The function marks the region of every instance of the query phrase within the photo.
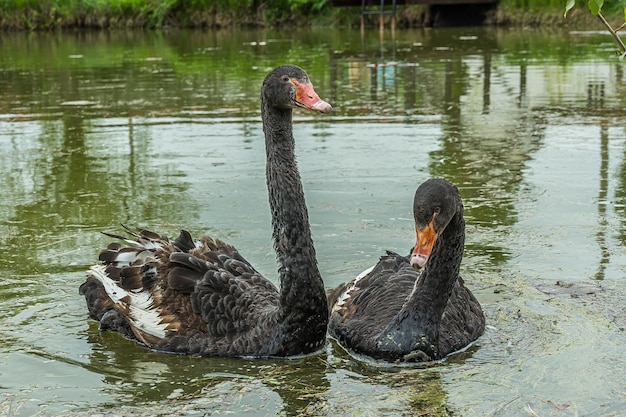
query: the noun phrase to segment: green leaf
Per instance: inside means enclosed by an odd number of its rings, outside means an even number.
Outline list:
[[[603,5],[603,0],[589,0],[588,3],[588,7],[591,12],[593,15],[597,15],[601,10]]]
[[[575,0],[567,0],[566,6],[565,7],[564,18],[566,18],[569,11],[570,10],[575,6]],[[626,13],[626,7],[625,9],[625,15]]]

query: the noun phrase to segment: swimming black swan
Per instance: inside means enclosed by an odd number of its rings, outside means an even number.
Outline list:
[[[131,238],[107,234],[126,243],[111,243],[98,257],[102,264],[91,267],[86,282],[80,286],[80,293],[84,294],[91,317],[100,322],[100,329],[116,331],[155,350],[206,356],[284,357],[314,352],[325,344],[328,316],[327,301],[323,283],[318,269],[300,177],[295,159],[292,126],[292,109],[298,107],[328,114],[332,106],[319,98],[304,71],[295,65],[283,65],[270,72],[264,80],[261,93],[261,107],[267,159],[266,172],[275,247],[279,268],[280,290],[251,266],[233,246],[206,236],[195,241],[186,230],[174,241],[145,230],[127,231]]]
[[[330,314],[329,334],[348,350],[377,359],[393,362],[415,362],[439,359],[468,345],[484,332],[485,319],[480,305],[469,289],[465,287],[459,271],[464,248],[465,230],[462,201],[457,187],[443,179],[429,179],[418,187],[414,200],[414,213],[417,235],[417,242],[408,258],[388,251],[373,268],[365,271],[352,281],[329,292],[328,297]]]

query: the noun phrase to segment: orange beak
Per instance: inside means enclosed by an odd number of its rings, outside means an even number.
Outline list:
[[[328,103],[322,100],[314,90],[313,85],[309,83],[305,84],[300,84],[297,80],[292,78],[291,82],[296,88],[296,98],[295,96],[296,105],[303,108],[319,112],[325,114],[330,113],[333,107]]]
[[[423,268],[427,261],[437,237],[437,233],[434,228],[434,222],[436,215],[435,213],[427,226],[422,229],[417,228],[416,226],[417,238],[416,244],[411,253],[410,258],[410,263],[415,269],[419,269]]]

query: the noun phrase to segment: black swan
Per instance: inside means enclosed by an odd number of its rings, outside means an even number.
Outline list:
[[[418,187],[414,200],[414,213],[417,235],[417,243],[408,258],[389,251],[374,267],[365,271],[352,281],[329,292],[328,297],[330,317],[329,322],[329,334],[350,351],[377,359],[392,362],[420,362],[440,359],[453,352],[461,349],[479,337],[484,332],[485,320],[480,304],[458,275],[464,248],[465,230],[462,201],[457,187],[443,179],[429,179]]]
[[[100,322],[100,330],[116,331],[155,350],[184,354],[208,356],[284,357],[310,353],[320,349],[325,343],[328,318],[327,299],[317,263],[301,181],[295,158],[292,125],[292,109],[298,107],[328,114],[332,107],[317,95],[305,71],[295,65],[283,65],[271,71],[264,80],[261,92],[261,107],[267,159],[266,173],[273,230],[273,238],[279,266],[280,289],[260,274],[231,246],[219,240],[205,236],[195,241],[184,229],[173,242],[155,233],[140,229],[136,231],[127,230],[131,238],[113,234],[106,234],[122,241],[112,243],[99,254],[100,264],[92,267],[80,289],[86,300],[90,316]]]

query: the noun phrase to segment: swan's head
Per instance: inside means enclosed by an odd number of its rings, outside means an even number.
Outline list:
[[[278,67],[271,71],[266,77],[263,83],[262,92],[262,100],[269,105],[276,108],[285,109],[290,109],[298,107],[326,114],[333,110],[330,104],[320,99],[313,87],[306,72],[297,66],[286,64]]]
[[[453,218],[462,208],[462,204],[459,191],[455,185],[441,178],[434,178],[426,181],[420,185],[416,191],[414,199],[414,215],[417,237],[416,244],[410,255],[410,263],[416,270],[424,267],[436,240]]]

